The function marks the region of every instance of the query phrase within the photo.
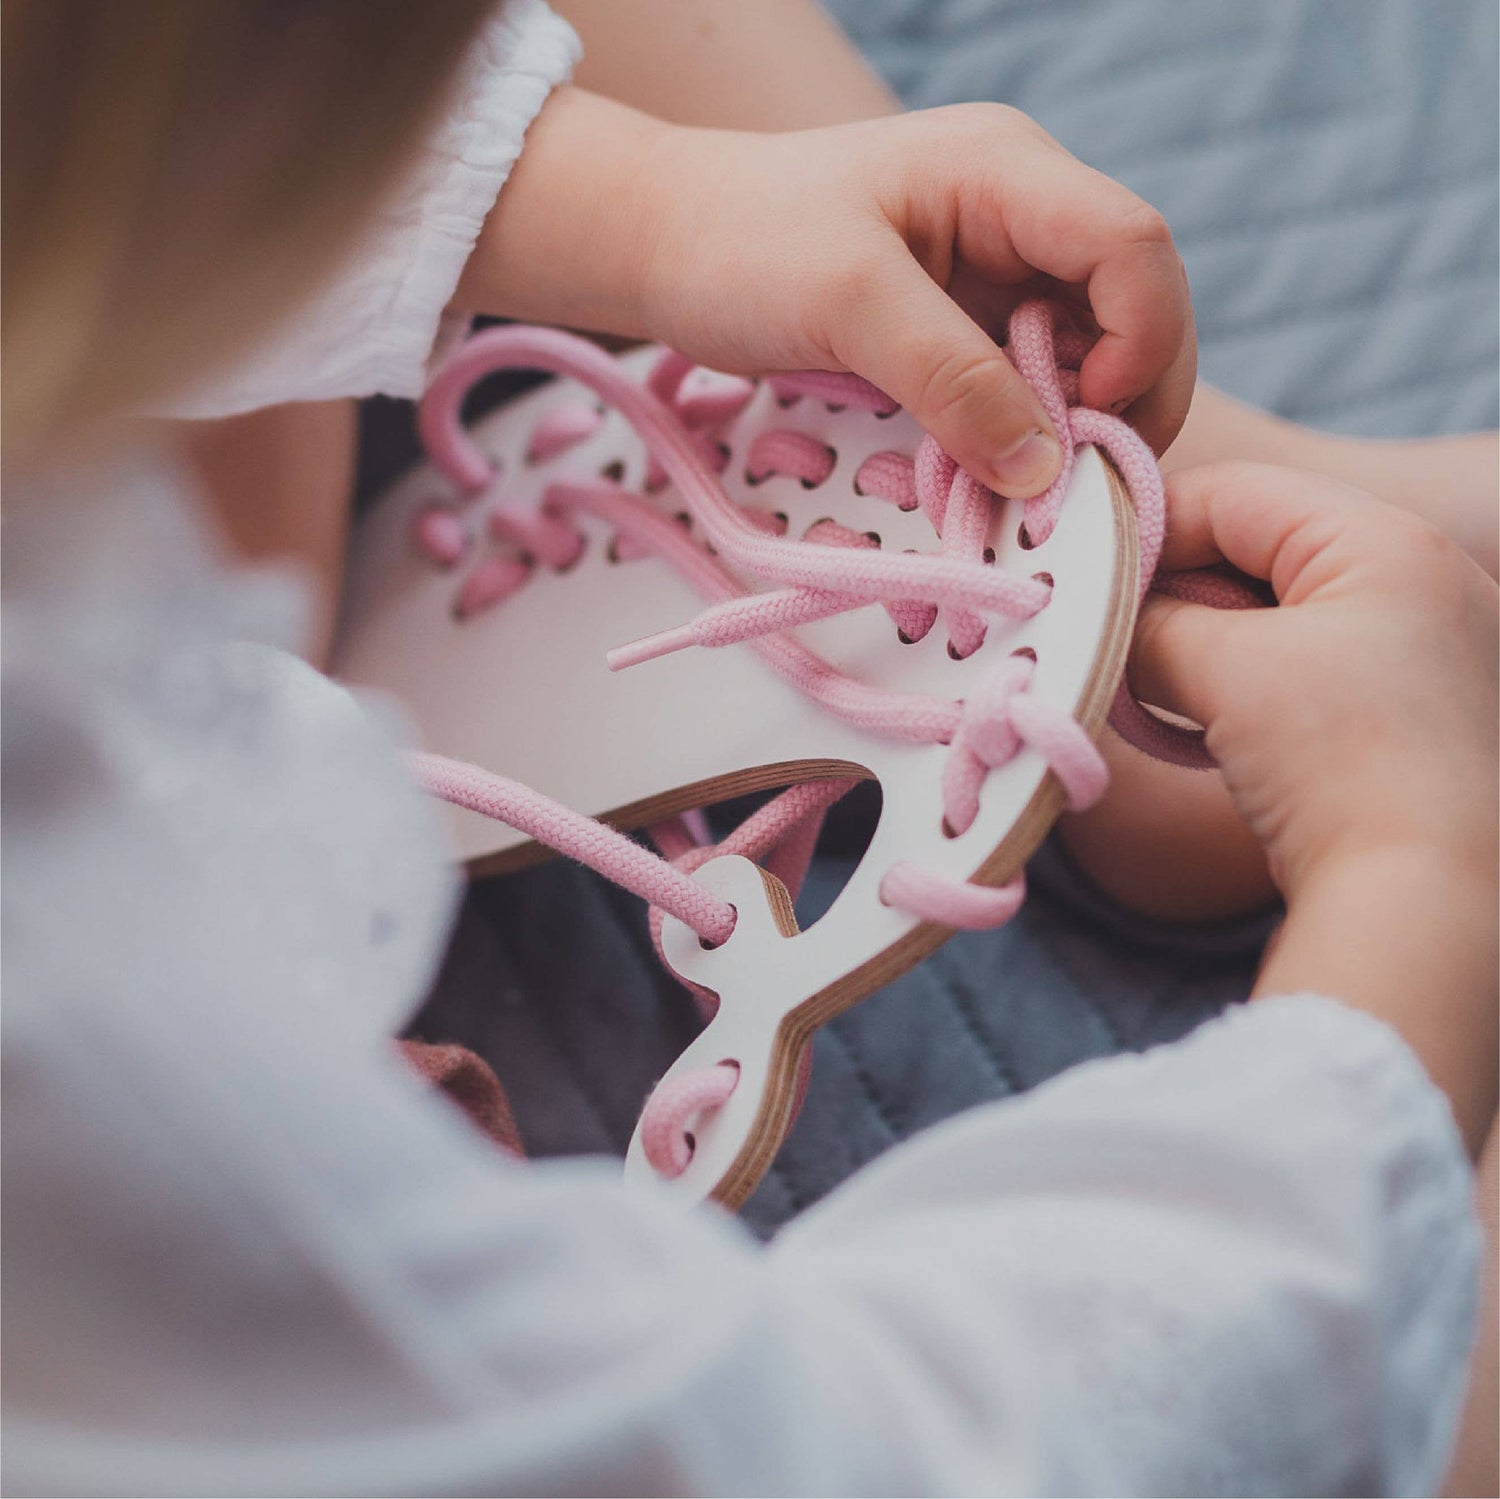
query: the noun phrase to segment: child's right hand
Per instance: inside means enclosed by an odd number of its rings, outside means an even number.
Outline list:
[[[1131,663],[1133,687],[1145,700],[1201,721],[1239,811],[1264,845],[1272,875],[1287,900],[1287,919],[1262,964],[1255,994],[1322,993],[1373,1014],[1398,1030],[1446,1095],[1473,1154],[1494,1120],[1497,1094],[1497,699],[1497,585],[1429,524],[1326,479],[1264,465],[1224,464],[1179,472],[1170,479],[1166,567],[1191,568],[1225,560],[1273,585],[1281,607],[1232,613],[1154,597],[1143,612]]]
[[[1183,424],[1195,384],[1196,348],[1186,276],[1164,220],[1134,194],[1078,161],[1027,117],[999,105],[970,104],[787,134],[697,130],[668,125],[576,89],[562,89],[539,115],[460,283],[459,305],[511,316],[661,340],[713,368],[750,374],[797,369],[853,370],[894,396],[975,478],[1014,499],[1037,495],[1056,477],[1062,456],[1050,417],[993,339],[1016,304],[1040,293],[1066,301],[1083,327],[1100,334],[1079,371],[1083,403],[1119,411],[1161,452]]]
[[[1316,868],[1384,848],[1440,852],[1481,873],[1494,871],[1497,812],[1497,588],[1457,547],[1427,523],[1328,480],[1263,465],[1223,464],[1181,472],[1169,480],[1169,527],[1163,566],[1180,570],[1225,561],[1274,586],[1280,609],[1230,612],[1153,596],[1143,610],[1131,664],[1132,684],[1146,700],[1201,722],[1239,810],[1264,845],[1277,886],[1290,901]]]

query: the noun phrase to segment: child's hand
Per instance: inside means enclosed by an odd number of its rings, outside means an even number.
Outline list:
[[[1162,217],[1131,193],[1078,162],[1025,116],[999,105],[966,105],[812,131],[762,135],[671,127],[575,90],[561,92],[540,116],[460,290],[464,305],[663,340],[709,366],[743,373],[810,368],[854,370],[897,398],[976,477],[1012,498],[1036,494],[1055,477],[1060,459],[1049,419],[992,339],[1017,301],[1042,289],[1065,298],[1099,337],[1081,372],[1084,403],[1125,412],[1159,450],[1176,434],[1191,400],[1197,355],[1184,270]]]
[[[1174,570],[1226,561],[1274,585],[1280,609],[1222,612],[1153,595],[1143,610],[1131,664],[1133,684],[1143,699],[1201,722],[1239,810],[1265,847],[1275,881],[1290,901],[1316,870],[1385,849],[1440,854],[1493,878],[1497,811],[1497,588],[1459,549],[1428,524],[1326,479],[1262,465],[1225,464],[1180,472],[1169,480],[1170,523],[1163,565]]]
[[[1140,696],[1202,722],[1238,809],[1262,842],[1289,912],[1256,980],[1256,994],[1323,993],[1365,1010],[1398,1029],[1442,1089],[1474,1153],[1496,1115],[1497,1069],[1497,693],[1500,590],[1482,570],[1429,524],[1324,478],[1249,463],[1180,471],[1169,480],[1168,568],[1189,568],[1225,560],[1274,586],[1280,608],[1230,613],[1154,597],[1143,612],[1130,668]]]

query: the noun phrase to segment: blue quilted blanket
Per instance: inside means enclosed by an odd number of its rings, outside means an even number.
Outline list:
[[[910,105],[997,98],[1027,110],[1074,152],[1154,202],[1170,219],[1193,281],[1205,376],[1233,393],[1300,421],[1370,435],[1424,435],[1497,423],[1497,6],[1488,0],[832,0],[832,8]],[[813,1087],[796,1130],[745,1216],[766,1233],[895,1141],[957,1110],[1025,1089],[1081,1059],[1176,1037],[1246,993],[1271,917],[1194,930],[1139,921],[1104,900],[1051,844],[1032,865],[1030,901],[1007,930],[958,936],[926,963],[827,1027],[817,1042]],[[417,1032],[474,1046],[492,1061],[511,1093],[529,1149],[536,1154],[623,1150],[646,1090],[695,1031],[693,1007],[651,954],[638,905],[581,871],[556,864],[473,887],[443,974]],[[848,872],[837,830],[804,895],[816,907]],[[841,835],[857,842],[859,809],[844,815]]]

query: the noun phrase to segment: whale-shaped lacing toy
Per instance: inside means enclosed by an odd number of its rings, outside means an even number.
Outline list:
[[[477,379],[501,369],[532,368],[574,378],[631,422],[650,456],[642,495],[609,480],[551,484],[531,516],[494,509],[488,525],[511,549],[480,560],[458,587],[453,610],[460,619],[501,605],[541,567],[566,570],[586,542],[574,517],[588,513],[612,527],[611,553],[618,560],[651,555],[669,564],[707,603],[688,623],[610,651],[609,665],[618,671],[678,649],[748,644],[776,672],[822,707],[869,732],[949,746],[941,786],[946,829],[957,835],[974,823],[985,776],[1027,746],[1043,757],[1073,810],[1093,804],[1106,788],[1108,771],[1095,745],[1070,715],[1026,692],[1035,663],[1022,651],[980,671],[962,702],[882,689],[852,679],[787,633],[800,625],[871,605],[884,606],[901,641],[916,642],[941,623],[954,659],[970,657],[984,641],[987,617],[1028,618],[1049,605],[1051,579],[1002,573],[985,547],[995,498],[927,436],[914,455],[879,452],[860,465],[855,483],[862,492],[925,515],[942,541],[940,553],[885,552],[876,538],[823,519],[798,540],[785,537],[785,517],[735,503],[718,480],[730,453],[713,436],[754,394],[754,383],[726,376],[690,390],[691,360],[668,351],[641,387],[592,343],[559,330],[507,325],[471,337],[439,370],[419,410],[420,431],[434,463],[465,495],[476,495],[492,484],[492,467],[461,426],[462,397]],[[418,752],[408,762],[421,785],[445,801],[505,822],[647,900],[658,950],[663,916],[673,915],[714,946],[734,932],[736,910],[691,877],[709,857],[741,853],[774,873],[796,894],[827,809],[857,782],[847,776],[797,785],[776,796],[716,846],[694,837],[681,817],[649,830],[665,856],[515,781],[445,757]],[[1097,445],[1114,461],[1135,511],[1140,566],[1138,596],[1153,585],[1165,531],[1165,496],[1154,454],[1135,431],[1117,417],[1078,404],[1078,372],[1089,343],[1057,320],[1052,305],[1032,300],[1010,319],[1006,352],[1041,400],[1059,437],[1064,461],[1055,483],[1024,506],[1022,545],[1040,545],[1056,525],[1079,446]],[[1012,918],[1025,896],[1022,874],[999,888],[954,881],[900,860],[880,880],[881,901],[951,929],[995,927]],[[690,1123],[733,1093],[739,1069],[726,1063],[679,1074],[655,1090],[641,1115],[641,1139],[648,1161],[663,1176],[680,1175],[691,1158]],[[834,454],[813,436],[789,429],[770,429],[757,435],[746,453],[747,483],[783,473],[815,488],[833,470]],[[1200,768],[1212,765],[1199,733],[1171,725],[1136,702],[1122,682],[1109,718],[1122,737],[1156,758]],[[898,408],[884,393],[852,374],[807,372],[769,377],[783,406],[810,397],[887,416]],[[604,419],[603,406],[581,402],[552,409],[531,433],[528,459],[543,461],[590,437]],[[458,511],[432,505],[414,520],[413,540],[437,565],[457,568],[469,551],[468,529]],[[1228,608],[1260,604],[1261,596],[1220,573],[1164,574],[1161,589]],[[687,510],[673,517],[650,497],[669,482]],[[771,585],[748,592],[731,569]],[[694,990],[708,1015],[717,1001],[708,991]],[[702,543],[682,521],[697,522]]]

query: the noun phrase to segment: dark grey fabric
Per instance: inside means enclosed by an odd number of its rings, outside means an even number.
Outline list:
[[[999,98],[1027,110],[1077,153],[1154,201],[1172,221],[1194,285],[1205,374],[1232,392],[1305,422],[1379,435],[1431,434],[1496,423],[1497,8],[1491,0],[833,0],[834,10],[910,104]],[[1051,844],[1032,865],[1030,900],[1007,930],[958,936],[925,964],[830,1025],[818,1039],[812,1088],[796,1130],[745,1216],[766,1233],[894,1142],[956,1110],[1023,1090],[1079,1060],[1177,1037],[1247,991],[1270,917],[1193,931],[1136,920],[1101,898]],[[693,1006],[654,960],[638,905],[580,870],[554,865],[478,884],[468,898],[442,978],[416,1029],[429,1039],[458,1040],[487,1056],[508,1088],[532,1154],[623,1150],[644,1094],[695,1030]],[[839,888],[869,806],[841,816],[810,880],[805,915]]]

